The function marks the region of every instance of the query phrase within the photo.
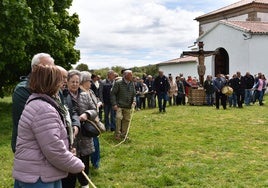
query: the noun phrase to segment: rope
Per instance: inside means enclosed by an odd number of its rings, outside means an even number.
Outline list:
[[[83,170],[82,173],[87,180],[93,188],[97,188],[94,184],[89,178],[85,172]]]
[[[132,107],[131,111],[131,115],[128,127],[126,134],[124,138],[121,142],[116,145],[112,146],[114,147],[117,147],[126,141],[130,128],[131,122],[133,117],[134,111],[134,107]]]

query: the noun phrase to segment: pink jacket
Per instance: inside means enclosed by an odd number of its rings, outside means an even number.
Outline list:
[[[80,159],[74,156],[68,149],[68,142],[66,129],[57,110],[50,104],[42,100],[38,99],[32,101],[25,106],[20,119],[18,127],[18,133],[15,156],[14,160],[13,175],[14,178],[20,181],[28,183],[35,183],[40,177],[43,182],[51,182],[62,179],[67,176],[68,172],[75,173],[81,172],[85,166]],[[30,99],[42,96],[48,100],[56,104],[56,103],[53,99],[46,95],[33,93],[29,98]]]
[[[257,89],[258,91],[262,91],[264,85],[264,81],[261,79],[258,80],[258,85]]]

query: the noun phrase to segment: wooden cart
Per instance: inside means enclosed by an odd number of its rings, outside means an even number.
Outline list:
[[[188,103],[191,105],[204,105],[206,104],[205,95],[206,97],[205,92],[204,88],[198,88],[196,89],[190,88],[189,93],[188,99]]]

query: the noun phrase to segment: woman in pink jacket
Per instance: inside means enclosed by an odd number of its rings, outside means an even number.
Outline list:
[[[39,65],[34,67],[30,77],[29,86],[32,93],[27,102],[24,109],[19,122],[16,148],[13,171],[13,176],[15,179],[15,188],[31,188],[35,187],[42,188],[61,188],[61,179],[67,176],[68,172],[73,173],[78,173],[84,170],[84,165],[79,158],[75,157],[69,150],[68,138],[66,128],[65,120],[64,116],[65,110],[60,104],[57,94],[62,83],[62,78],[61,71],[55,66],[47,66]]]

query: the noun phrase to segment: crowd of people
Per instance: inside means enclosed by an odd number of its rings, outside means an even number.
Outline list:
[[[234,107],[243,108],[243,104],[249,106],[254,104],[257,100],[260,106],[264,105],[263,100],[266,91],[267,85],[267,81],[263,73],[259,73],[253,76],[250,72],[246,72],[244,76],[240,73],[242,72],[238,71],[230,77],[227,75],[218,74],[214,80],[209,74],[204,83],[204,87],[206,95],[206,103],[211,106],[216,105],[216,109],[219,109],[219,104],[223,105],[223,109],[226,109],[227,105],[230,107]],[[227,86],[230,88],[228,93],[223,93],[223,88]]]
[[[198,79],[189,76],[186,80],[181,73],[173,79],[172,75],[165,76],[161,69],[157,76],[145,75],[141,78],[133,76],[132,70],[122,70],[121,76],[112,70],[108,70],[106,78],[102,79],[98,76],[87,71],[67,70],[60,66],[55,65],[54,60],[49,54],[39,53],[33,57],[31,65],[31,73],[27,76],[16,86],[12,98],[12,110],[13,128],[11,145],[14,156],[13,176],[15,180],[14,187],[19,188],[41,187],[46,188],[75,188],[78,181],[82,188],[88,188],[90,184],[84,174],[90,175],[90,165],[97,170],[100,166],[100,145],[98,137],[90,137],[83,134],[83,124],[88,120],[98,123],[104,122],[106,131],[113,132],[116,140],[120,141],[126,139],[131,118],[131,114],[134,109],[138,110],[158,107],[160,113],[165,113],[167,105],[186,105],[190,89],[195,89],[199,87]],[[225,110],[228,103],[230,107],[242,108],[243,104],[248,105],[257,101],[262,105],[267,83],[264,75],[260,73],[254,77],[248,72],[243,76],[238,72],[231,77],[219,74],[214,78],[208,74],[203,86],[206,96],[206,104],[210,106],[215,105],[217,110],[222,105]],[[230,95],[226,95],[222,90],[226,85],[232,88]]]
[[[136,94],[131,70],[126,70],[122,71],[122,77],[118,77],[118,74],[111,70],[107,72],[107,78],[101,81],[99,76],[86,71],[71,70],[67,71],[63,67],[55,65],[54,60],[49,54],[43,53],[39,53],[34,56],[31,64],[32,68],[31,73],[27,76],[15,87],[12,99],[12,112],[13,126],[11,146],[14,153],[14,157],[13,176],[15,180],[14,187],[19,188],[41,187],[48,188],[75,188],[78,181],[82,188],[89,187],[88,179],[85,174],[90,175],[90,164],[94,169],[98,169],[100,165],[100,146],[98,136],[89,136],[84,133],[85,121],[90,121],[98,125],[104,122],[106,130],[114,132],[115,140],[121,140],[126,137],[130,119],[131,111],[136,105]]]
[[[136,91],[137,110],[144,109],[146,108],[145,104],[147,104],[147,108],[153,108],[157,106],[156,100],[158,103],[159,112],[166,112],[166,105],[172,106],[173,105],[186,105],[190,94],[190,89],[194,89],[203,88],[205,93],[205,101],[204,105],[212,106],[216,106],[216,109],[219,109],[221,104],[224,110],[229,104],[229,107],[235,107],[242,108],[244,103],[247,107],[248,106],[258,101],[260,106],[264,105],[263,100],[267,85],[267,81],[263,73],[259,73],[253,76],[247,71],[243,77],[238,70],[230,79],[229,75],[217,74],[215,78],[211,75],[207,75],[207,76],[202,87],[196,77],[188,76],[186,80],[182,73],[174,78],[170,74],[166,77],[160,69],[159,75],[154,78],[150,75],[141,79],[136,77],[134,80]],[[230,93],[224,93],[223,88],[227,86],[232,89]],[[143,98],[148,99],[145,103]]]

